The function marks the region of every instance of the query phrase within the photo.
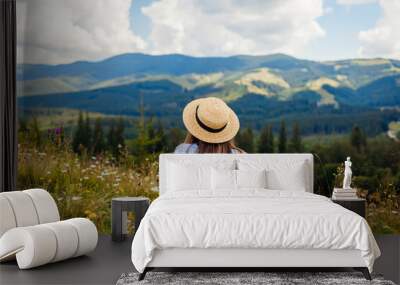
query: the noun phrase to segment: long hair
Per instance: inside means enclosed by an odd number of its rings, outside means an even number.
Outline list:
[[[233,149],[240,153],[245,153],[244,151],[236,146],[233,139],[229,141],[221,143],[209,143],[201,140],[192,135],[190,132],[188,132],[185,139],[184,143],[191,144],[197,144],[198,148],[198,153],[231,153]]]

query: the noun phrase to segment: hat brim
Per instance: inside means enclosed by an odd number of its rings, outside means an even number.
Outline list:
[[[210,143],[221,143],[229,141],[233,139],[236,135],[240,127],[239,119],[238,118],[232,109],[228,108],[229,111],[228,122],[226,126],[222,131],[218,132],[210,132],[204,129],[200,126],[196,120],[196,110],[201,101],[208,98],[201,98],[192,101],[184,108],[183,113],[183,121],[185,126],[190,133],[197,138],[203,141]]]

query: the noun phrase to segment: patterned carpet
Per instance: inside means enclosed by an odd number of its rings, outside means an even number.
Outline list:
[[[303,284],[350,285],[366,284],[371,285],[396,285],[392,281],[384,280],[382,276],[376,275],[372,275],[373,281],[366,280],[361,273],[357,272],[148,272],[144,280],[138,281],[139,273],[134,273],[122,274],[116,285],[153,284],[161,285],[166,284],[178,285],[191,284],[208,284],[219,285],[244,284],[291,285]]]

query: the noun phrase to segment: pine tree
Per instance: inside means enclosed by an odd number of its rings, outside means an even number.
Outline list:
[[[90,120],[88,112],[86,112],[86,117],[84,126],[83,139],[82,144],[90,153],[92,146],[91,142],[92,136],[92,132],[90,124]]]
[[[170,128],[168,132],[166,138],[167,144],[166,142],[167,147],[166,151],[169,152],[173,152],[177,146],[183,142],[185,137],[185,133],[179,128]]]
[[[156,129],[156,134],[157,140],[155,144],[155,153],[162,152],[166,149],[167,145],[167,140],[166,135],[164,131],[163,125],[160,119],[158,121]]]
[[[249,153],[253,153],[254,151],[254,136],[251,128],[246,128],[238,134],[235,139],[238,145],[238,147],[242,148],[245,151]]]
[[[290,150],[293,152],[297,153],[301,153],[303,150],[303,148],[301,138],[301,134],[300,127],[298,123],[293,124],[292,135],[290,143]]]
[[[146,121],[145,122],[145,131],[147,136],[146,143],[146,154],[153,153],[157,152],[156,151],[156,146],[158,143],[160,139],[155,128],[153,123],[153,119],[151,118],[150,120]]]
[[[234,141],[235,145],[239,147],[244,150],[244,149],[245,148],[241,147],[242,141],[242,132],[240,129],[234,138]]]
[[[359,126],[358,127],[357,125],[353,127],[350,137],[350,142],[352,146],[356,148],[358,152],[361,152],[362,148],[366,146],[366,137],[362,130]]]
[[[112,119],[111,121],[109,130],[107,136],[107,147],[110,152],[114,155],[116,154],[118,150],[115,137],[115,121]]]
[[[100,118],[96,118],[93,136],[92,142],[93,140],[93,152],[94,154],[98,154],[104,152],[105,150],[105,141],[104,134],[102,126],[101,119]]]
[[[258,152],[261,153],[273,153],[274,149],[273,144],[273,138],[272,127],[271,125],[267,125],[261,130],[258,147]]]
[[[79,153],[80,153],[81,149],[81,145],[83,144],[85,134],[83,133],[85,132],[84,121],[82,112],[80,110],[78,118],[77,126],[73,139],[72,145],[74,152]]]
[[[116,124],[114,120],[111,121],[111,123],[110,128],[107,137],[107,142],[108,148],[112,155],[118,159],[121,153],[121,151],[124,147],[125,145],[124,132],[125,126],[124,121],[122,117],[120,117],[117,122]]]
[[[117,148],[119,149],[124,147],[125,145],[124,133],[125,125],[124,121],[122,117],[121,116],[118,120],[117,125],[115,131],[115,143]]]
[[[268,128],[269,134],[267,144],[268,148],[267,149],[268,153],[274,153],[275,150],[274,135],[272,127],[272,125],[269,125]]]
[[[155,146],[158,140],[155,130],[153,126],[152,119],[146,121],[145,115],[145,111],[142,99],[139,108],[140,113],[140,117],[137,123],[137,128],[138,132],[137,136],[134,140],[132,145],[133,147],[133,152],[137,157],[138,160],[141,161],[147,156],[151,153],[155,153]]]
[[[279,153],[286,153],[287,151],[287,137],[285,121],[281,121],[280,131],[279,132],[279,136],[278,149]]]

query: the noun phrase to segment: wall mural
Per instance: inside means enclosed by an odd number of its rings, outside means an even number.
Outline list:
[[[18,0],[18,57],[19,167],[18,188],[45,187],[56,199],[63,217],[86,216],[94,221],[101,232],[110,232],[110,202],[112,197],[121,195],[157,197],[158,153],[172,152],[185,136],[181,115],[183,107],[194,98],[209,96],[222,97],[235,111],[241,120],[241,130],[236,139],[237,145],[249,152],[309,152],[317,154],[320,160],[316,160],[315,192],[329,197],[334,187],[342,187],[345,160],[349,155],[353,163],[352,187],[368,200],[367,219],[375,233],[400,233],[400,20],[395,15],[400,14],[400,6],[393,1],[314,0],[300,1],[251,1],[245,4],[239,1],[129,0]]]

